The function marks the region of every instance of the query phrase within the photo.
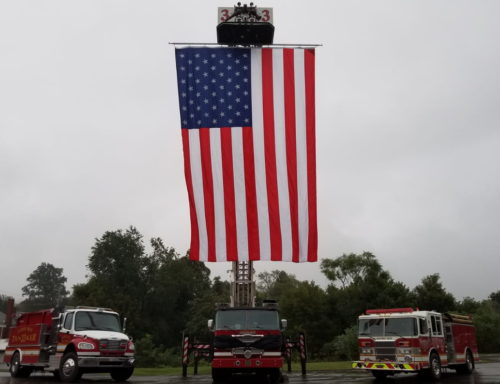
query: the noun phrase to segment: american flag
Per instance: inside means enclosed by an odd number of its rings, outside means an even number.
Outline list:
[[[185,173],[190,206],[191,226],[190,259],[204,261],[237,261],[260,260],[303,262],[317,260],[316,179],[315,164],[315,54],[313,49],[241,48],[202,48],[188,47],[176,49],[176,59]]]

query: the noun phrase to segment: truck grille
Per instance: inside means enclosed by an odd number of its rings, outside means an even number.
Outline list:
[[[395,342],[393,341],[376,341],[375,344],[375,349],[376,359],[379,360],[386,360],[395,361],[396,359],[396,351]]]
[[[100,350],[105,351],[125,351],[125,350],[127,346],[127,341],[125,340],[100,340]]]

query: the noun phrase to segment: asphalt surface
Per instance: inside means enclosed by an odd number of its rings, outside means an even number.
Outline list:
[[[310,372],[304,377],[299,373],[285,373],[283,383],[305,383],[310,384],[343,383],[372,384],[381,382],[375,381],[369,372],[361,372],[350,370],[345,371],[322,371]],[[440,382],[444,384],[500,384],[500,357],[488,357],[488,362],[477,364],[476,369],[472,375],[459,375],[453,370],[444,373]],[[213,384],[210,375],[201,375],[195,376],[191,375],[186,378],[178,376],[134,376],[129,380],[129,384],[172,384],[176,383],[187,384]],[[53,384],[59,382],[49,373],[34,373],[29,379],[14,379],[6,372],[0,372],[0,384]],[[408,384],[412,383],[427,384],[431,382],[414,374],[402,374],[387,378],[384,382],[398,384]],[[89,374],[83,376],[80,382],[83,384],[114,383],[110,377],[105,375]],[[264,380],[249,376],[235,376],[229,384],[266,384]]]

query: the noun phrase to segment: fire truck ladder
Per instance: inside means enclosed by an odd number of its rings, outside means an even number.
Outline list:
[[[237,261],[232,263],[231,301],[231,307],[243,307],[241,306],[251,307],[255,307],[255,288],[253,262],[251,261]]]

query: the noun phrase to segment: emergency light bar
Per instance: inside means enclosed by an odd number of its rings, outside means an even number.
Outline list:
[[[366,310],[366,314],[368,315],[371,314],[375,314],[394,313],[407,313],[412,312],[415,310],[412,308],[395,308],[391,309],[372,309]]]

